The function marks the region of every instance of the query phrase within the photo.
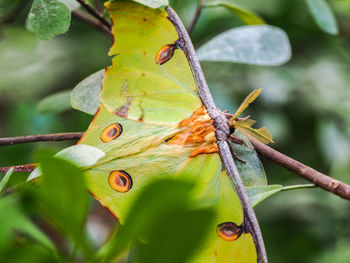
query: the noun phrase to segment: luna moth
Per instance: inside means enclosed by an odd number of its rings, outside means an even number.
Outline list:
[[[185,175],[191,180],[195,180],[201,187],[197,195],[209,195],[215,199],[216,219],[208,240],[202,245],[201,252],[188,262],[213,262],[222,263],[226,262],[247,263],[265,261],[263,248],[258,248],[258,242],[253,237],[253,232],[248,223],[252,221],[243,209],[242,202],[223,165],[222,150],[227,150],[226,140],[229,134],[228,121],[224,114],[217,110],[211,99],[199,87],[203,81],[194,73],[196,65],[189,62],[190,58],[183,52],[188,46],[182,31],[178,27],[184,25],[174,24],[170,17],[175,15],[170,8],[153,9],[130,1],[117,1],[105,3],[113,21],[112,32],[116,39],[108,54],[112,57],[112,65],[106,69],[100,96],[100,106],[92,122],[79,143],[95,146],[107,154],[87,171],[87,184],[91,193],[118,218],[119,222],[123,224],[130,205],[139,192],[150,180],[166,176],[181,177]],[[253,121],[246,119],[239,119],[238,115],[255,99],[260,91],[255,91],[249,95],[244,104],[230,120],[232,127],[249,131],[252,136],[259,137],[262,133],[267,141],[271,141],[271,135],[265,130],[255,130],[251,127]],[[224,128],[217,127],[219,122],[226,124]]]

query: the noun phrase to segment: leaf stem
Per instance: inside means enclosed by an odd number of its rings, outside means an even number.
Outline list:
[[[282,191],[286,191],[291,190],[305,188],[316,188],[317,186],[313,184],[301,184],[299,185],[294,185],[286,186],[282,187]]]
[[[100,12],[91,6],[83,0],[77,0],[87,11],[88,12],[97,19],[108,28],[111,29],[111,25],[103,16]]]
[[[198,6],[195,13],[193,18],[187,30],[189,34],[191,34],[194,28],[197,23],[200,16],[203,8],[204,6],[204,0],[199,0]]]

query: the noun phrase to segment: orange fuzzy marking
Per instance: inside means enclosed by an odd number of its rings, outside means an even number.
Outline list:
[[[218,148],[216,144],[212,144],[204,147],[199,147],[192,151],[192,153],[188,156],[193,157],[194,157],[200,154],[207,154],[214,153],[218,152]]]
[[[215,129],[213,125],[213,121],[208,114],[204,106],[193,112],[192,117],[185,119],[179,123],[179,128],[185,128],[168,142],[169,144],[184,145],[197,146],[190,155],[190,157],[194,157],[200,154],[205,154],[219,152],[216,144]]]

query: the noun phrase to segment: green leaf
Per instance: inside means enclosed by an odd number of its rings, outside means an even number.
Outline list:
[[[230,143],[234,150],[237,155],[241,158],[246,161],[246,164],[234,158],[234,160],[245,187],[249,187],[265,185],[267,184],[266,174],[262,164],[255,150],[251,149],[244,145],[241,145],[230,142]],[[235,131],[234,136],[238,137],[245,141],[249,147],[253,147],[249,140],[243,135]]]
[[[73,11],[79,8],[80,6],[80,4],[75,0],[57,0],[65,4],[70,10],[71,11]]]
[[[99,94],[101,90],[102,86],[102,82],[104,77],[104,69],[103,69],[93,74],[86,78],[78,84],[76,85],[71,94],[71,105],[73,108],[89,114],[94,115],[98,109],[100,105],[100,98]]]
[[[154,8],[158,8],[163,6],[167,6],[169,4],[168,1],[169,0],[133,0],[133,1],[149,7]]]
[[[319,27],[325,32],[332,35],[337,35],[338,33],[338,27],[337,22],[333,13],[326,0],[306,0],[309,10],[314,20]]]
[[[39,39],[43,40],[47,40],[51,39],[54,35],[62,34],[68,31],[71,19],[71,13],[69,9],[66,5],[61,2],[57,0],[34,0],[33,4],[28,17],[30,23],[32,28]]]
[[[71,91],[63,91],[51,95],[45,98],[40,101],[37,107],[37,112],[42,114],[53,113],[58,113],[71,109],[70,98]]]
[[[255,14],[235,4],[222,0],[213,0],[215,1],[210,1],[204,5],[206,6],[204,7],[216,7],[221,6],[226,8],[232,12],[240,18],[245,24],[252,25],[265,24],[265,23],[262,18],[261,18]]]
[[[260,203],[267,198],[281,191],[293,190],[297,189],[308,188],[313,188],[316,186],[312,184],[302,184],[300,185],[283,186],[281,185],[268,185],[264,186],[248,187],[246,189],[251,203],[253,207]]]
[[[41,166],[43,177],[40,192],[41,203],[45,211],[55,223],[59,225],[66,234],[71,237],[77,247],[83,248],[85,252],[89,251],[86,241],[85,233],[83,228],[88,210],[89,200],[89,195],[85,186],[83,173],[81,169],[68,161],[60,159],[56,157],[57,158],[46,158],[41,162]]]
[[[0,213],[1,217],[0,232],[0,247],[2,247],[10,240],[14,230],[19,231],[29,236],[37,241],[50,250],[55,254],[57,253],[55,247],[49,238],[38,229],[28,218],[21,210],[16,196],[13,195],[0,198]]]
[[[191,254],[195,251],[198,245],[203,243],[206,236],[214,219],[214,211],[210,202],[203,205],[203,200],[199,203],[193,200],[191,196],[194,186],[194,184],[180,180],[163,179],[154,181],[142,190],[133,204],[124,225],[119,228],[116,236],[112,239],[99,251],[98,256],[103,257],[106,263],[115,258],[128,248],[130,244],[134,243],[138,240],[142,240],[145,245],[139,252],[139,258],[140,262],[185,262],[185,258],[190,258]]]
[[[1,180],[0,183],[0,195],[1,193],[6,186],[12,175],[14,170],[14,168],[10,168]]]
[[[256,65],[275,66],[280,65],[288,61],[291,56],[291,47],[286,33],[281,29],[267,25],[257,25],[253,26],[245,26],[232,29],[217,36],[212,39],[197,50],[197,54],[200,60],[205,61],[223,61],[241,63]]]
[[[55,157],[59,157],[61,159],[69,161],[73,163],[77,166],[81,168],[92,166],[97,163],[98,160],[105,156],[105,153],[101,150],[92,146],[88,145],[81,144],[77,145],[71,146],[62,150],[55,155]],[[41,171],[40,167],[37,167],[28,177],[27,181],[29,181],[41,176]]]
[[[253,207],[255,206],[267,198],[277,193],[282,190],[283,187],[280,185],[267,185],[265,186],[247,187],[246,189],[251,203]]]

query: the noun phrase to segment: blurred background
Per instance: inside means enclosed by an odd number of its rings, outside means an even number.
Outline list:
[[[350,1],[329,1],[337,19],[340,32],[338,36],[331,36],[321,31],[313,21],[304,0],[235,0],[234,2],[259,14],[269,24],[280,27],[288,34],[292,47],[292,59],[283,66],[273,67],[250,66],[241,64],[203,62],[202,67],[215,100],[220,109],[233,112],[251,89],[264,88],[258,100],[245,112],[270,130],[273,135],[275,143],[273,147],[285,154],[337,179],[350,183]],[[107,53],[112,41],[109,37],[73,17],[69,32],[46,42],[39,41],[34,34],[24,28],[31,1],[12,1],[12,6],[0,7],[0,137],[4,137],[63,132],[84,131],[92,119],[89,115],[73,110],[52,114],[40,114],[37,110],[38,101],[49,95],[61,91],[69,91],[84,78],[111,64]],[[350,203],[320,189],[305,189],[279,193],[258,205],[256,209],[270,262],[318,262],[350,262]],[[244,25],[233,14],[222,8],[209,8],[204,10],[192,34],[194,44],[197,48],[216,35],[233,27]],[[56,152],[73,142],[52,142],[0,147],[0,166],[8,166],[35,162],[42,152]],[[269,183],[288,185],[308,182],[295,175],[267,161],[263,161]],[[170,3],[180,15],[186,25],[190,23],[197,5],[195,0],[174,0]],[[15,175],[14,184],[23,180],[25,175]]]

